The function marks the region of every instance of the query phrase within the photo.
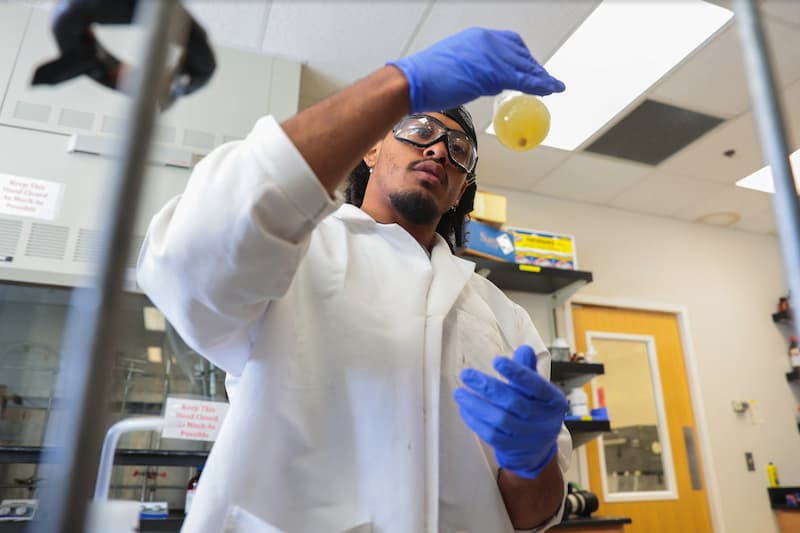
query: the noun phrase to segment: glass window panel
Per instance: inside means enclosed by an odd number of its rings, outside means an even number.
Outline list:
[[[661,391],[655,391],[647,342],[642,340],[624,340],[594,337],[590,340],[598,354],[596,358],[605,365],[605,373],[593,380],[598,394],[603,396],[610,415],[611,432],[604,434],[602,439],[603,451],[601,455],[608,493],[642,493],[658,491],[665,491],[669,489],[665,473],[664,439],[669,437],[661,434],[659,416],[655,396]]]
[[[10,446],[42,446],[48,420],[58,421],[60,393],[54,389],[72,288],[0,282],[0,452]],[[164,320],[144,295],[128,293],[123,301],[122,333],[116,347],[115,360],[109,403],[109,425],[124,418],[162,414],[166,396],[171,395],[208,400],[227,401],[224,385],[225,375],[187,346],[170,324]],[[111,497],[149,500],[168,500],[171,508],[182,509],[186,484],[196,469],[185,467],[136,467],[120,466],[114,468]],[[48,467],[28,464],[0,464],[0,499],[36,497],[36,488],[46,481]],[[133,433],[122,436],[118,448],[208,451],[212,443],[161,438],[157,433]]]

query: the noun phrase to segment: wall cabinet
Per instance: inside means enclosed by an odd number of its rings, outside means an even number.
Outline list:
[[[0,110],[1,182],[4,176],[41,181],[49,184],[53,210],[38,216],[19,216],[19,211],[0,208],[0,279],[29,283],[70,286],[81,285],[95,271],[100,240],[107,223],[104,212],[115,175],[114,157],[130,101],[126,94],[103,87],[83,76],[55,86],[30,86],[31,74],[36,66],[59,55],[50,28],[49,11],[26,6],[0,3]],[[189,176],[190,163],[225,142],[243,138],[261,116],[271,114],[279,121],[297,113],[300,90],[301,63],[260,53],[214,46],[218,69],[205,88],[179,100],[158,118],[153,137],[153,154],[164,155],[148,166],[130,245],[128,266],[133,266],[150,218],[171,198],[181,193]],[[141,34],[134,26],[98,26],[99,39],[118,56],[135,63]]]

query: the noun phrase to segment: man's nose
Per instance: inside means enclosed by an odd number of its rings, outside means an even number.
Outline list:
[[[442,139],[442,140],[424,149],[423,154],[426,158],[439,159],[443,159],[446,163],[448,160],[448,156],[447,152],[446,139]]]

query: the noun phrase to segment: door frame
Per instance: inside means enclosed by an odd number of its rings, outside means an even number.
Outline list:
[[[713,531],[717,533],[724,533],[726,530],[721,509],[718,480],[712,466],[713,460],[707,422],[703,407],[704,403],[689,322],[689,312],[685,305],[645,300],[626,299],[576,294],[566,302],[563,308],[564,318],[564,328],[571,346],[576,346],[572,308],[572,304],[581,304],[634,310],[659,312],[673,314],[677,320],[692,408],[695,421],[695,429],[702,459],[705,487]],[[585,487],[589,487],[588,464],[585,447],[579,447],[578,452],[578,471],[580,484]]]

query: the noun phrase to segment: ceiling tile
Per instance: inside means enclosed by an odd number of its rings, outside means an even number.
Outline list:
[[[521,2],[517,0],[491,1],[483,1],[479,2],[467,0],[435,2],[411,44],[408,51],[412,53],[429,46],[443,37],[473,26],[508,29],[519,33],[536,59],[543,63],[548,59],[599,4],[600,0],[572,0],[568,2]]]
[[[781,96],[782,108],[787,131],[787,143],[791,149],[795,149],[800,148],[800,118],[800,81],[793,84],[784,91]]]
[[[403,53],[404,47],[426,11],[426,4],[422,2],[406,2],[398,0],[384,0],[373,2],[354,0],[333,2],[319,1],[285,2],[276,2],[271,6],[262,48],[266,52],[289,57],[299,61],[307,61],[310,69],[327,81],[329,87],[319,92],[330,92],[330,87],[343,87],[383,66],[387,60],[399,57]],[[303,91],[312,94],[316,91],[307,84]]]
[[[21,4],[28,5],[32,7],[44,9],[49,10],[56,4],[56,0],[1,0],[0,4]]]
[[[738,229],[760,233],[768,233],[776,231],[775,219],[772,210],[744,215],[738,223],[733,226]]]
[[[661,164],[658,169],[669,173],[732,184],[763,166],[760,146],[752,114],[748,113],[721,125]],[[731,149],[736,151],[731,157],[725,156],[724,152]]]
[[[659,83],[652,93],[656,99],[714,115],[732,117],[744,112],[752,106],[746,78],[737,28],[731,24]],[[765,27],[768,43],[773,51],[774,61],[778,76],[778,86],[783,87],[800,78],[800,64],[796,52],[800,47],[800,28],[765,16]]]
[[[788,22],[800,25],[800,4],[794,0],[763,0],[761,4],[762,12]]]
[[[742,218],[769,210],[771,206],[771,195],[766,193],[733,186],[728,186],[721,192],[704,199],[695,201],[674,213],[677,218],[694,221],[699,217],[715,213],[726,212],[738,213]]]
[[[522,152],[510,150],[502,145],[495,136],[487,134],[479,134],[479,157],[477,173],[478,185],[489,185],[525,191],[529,191],[533,184],[554,169],[570,156],[569,152],[542,146],[532,150]]]
[[[622,162],[611,158],[580,153],[576,153],[543,179],[534,185],[531,192],[584,202],[604,204],[617,196],[638,182],[646,175],[653,171],[653,166]]]
[[[473,118],[473,120],[476,130],[484,133],[489,126],[493,119],[494,103],[494,97],[483,97],[466,104],[466,106]]]
[[[707,181],[690,179],[662,172],[655,172],[619,195],[607,204],[611,206],[634,211],[662,215],[670,215],[698,201],[724,191],[727,187],[721,184]]]
[[[260,49],[263,38],[264,25],[269,12],[270,0],[240,0],[221,2],[209,2],[205,0],[188,0],[185,5],[193,15],[209,34],[212,41],[225,46],[255,50]]]

